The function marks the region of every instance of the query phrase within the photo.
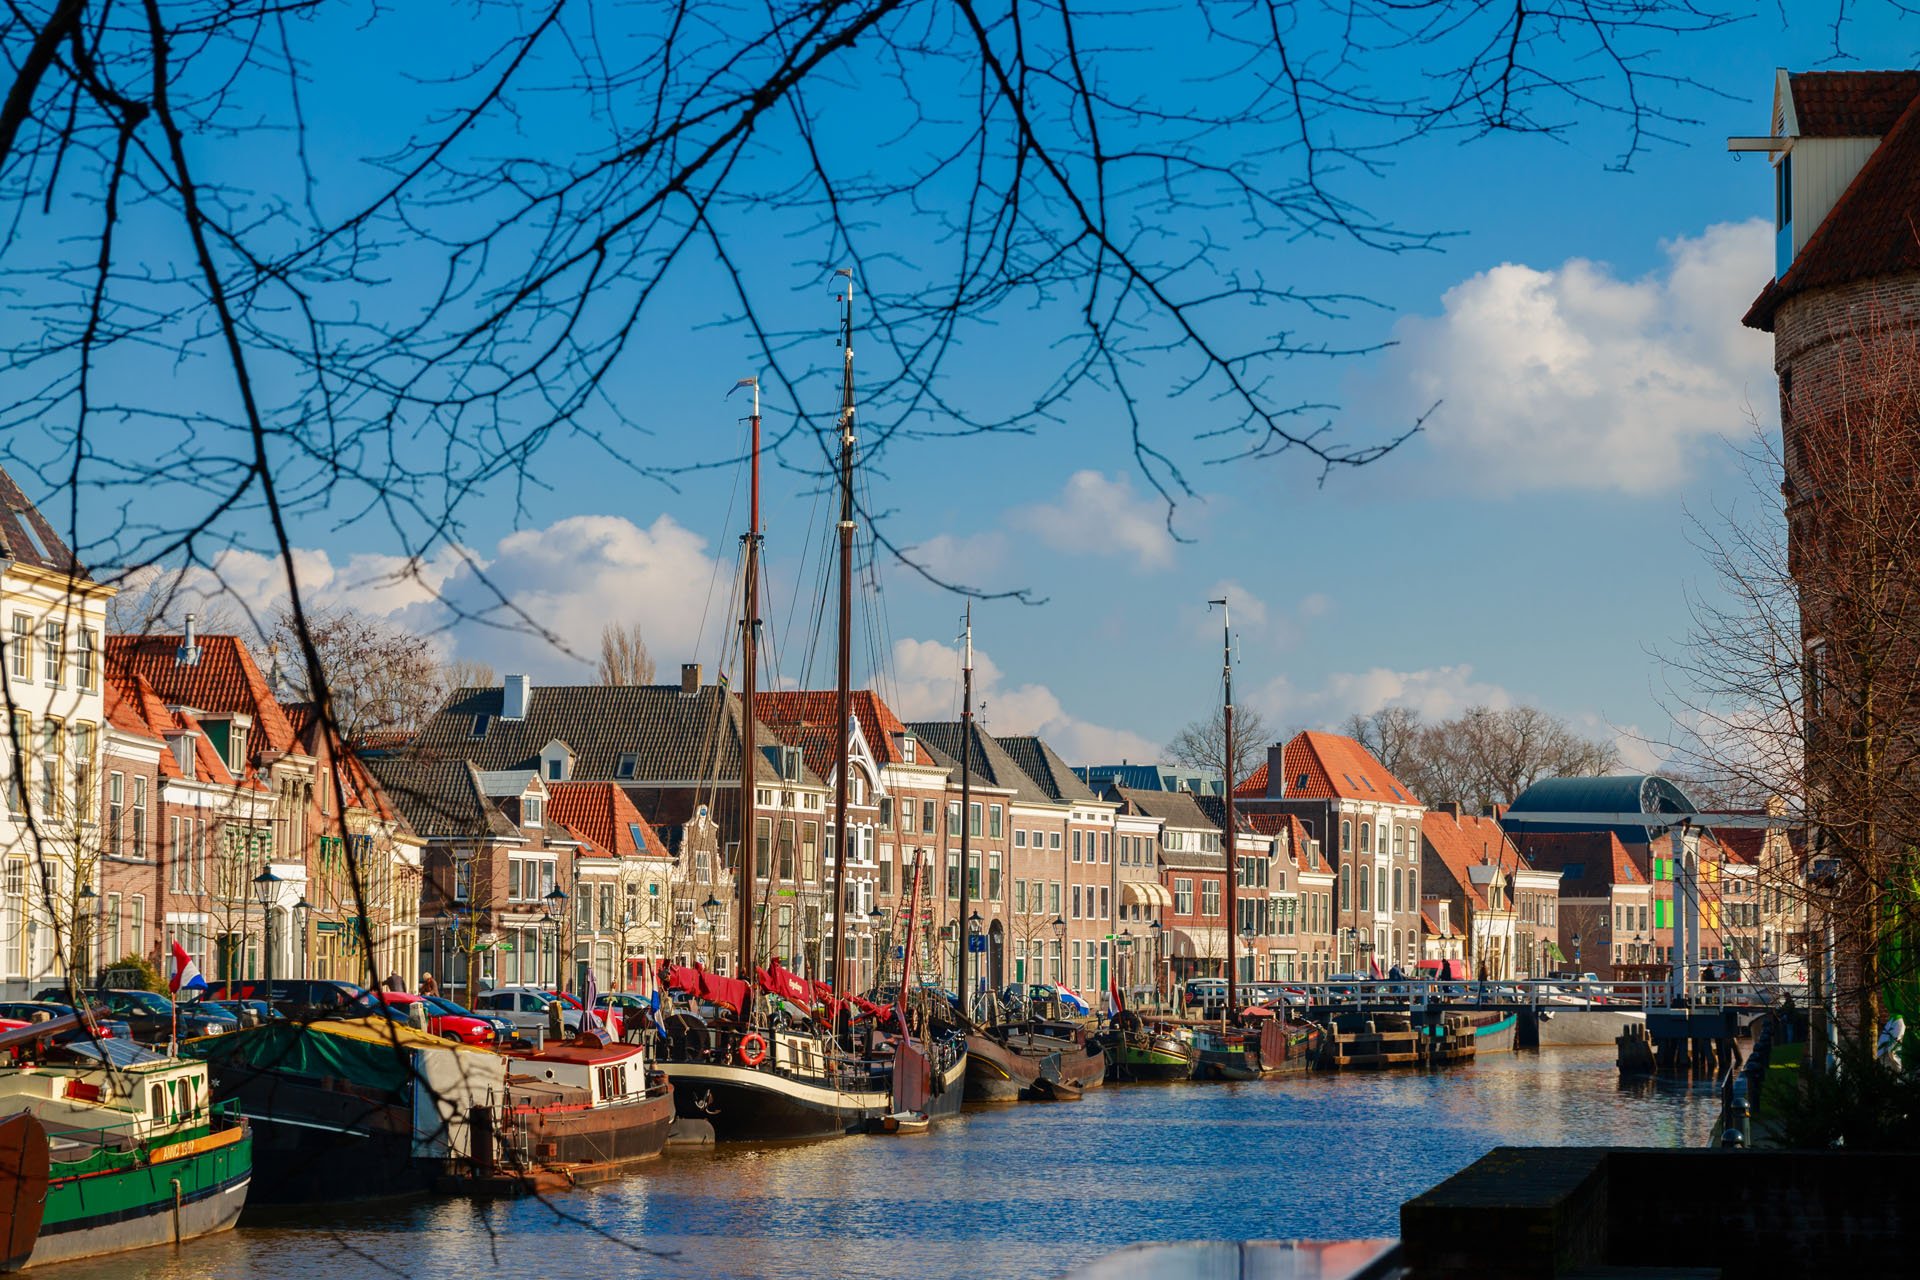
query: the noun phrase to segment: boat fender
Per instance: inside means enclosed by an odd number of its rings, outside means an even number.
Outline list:
[[[768,1046],[765,1038],[757,1033],[750,1033],[741,1039],[739,1047],[739,1057],[746,1066],[757,1066],[766,1060]]]

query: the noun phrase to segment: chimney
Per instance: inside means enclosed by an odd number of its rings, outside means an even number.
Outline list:
[[[200,660],[201,652],[195,637],[195,615],[190,612],[185,616],[182,642],[178,647],[176,653],[176,664],[182,666],[196,666]]]
[[[521,720],[525,718],[530,700],[530,676],[525,674],[509,674],[504,678],[502,710],[500,718],[504,720]]]
[[[697,663],[683,663],[681,669],[681,694],[690,696],[697,693],[701,686],[702,669],[701,664]]]
[[[1285,797],[1287,790],[1286,767],[1284,760],[1285,744],[1277,742],[1269,745],[1267,752],[1268,775],[1266,795],[1270,797]]]
[[[1456,801],[1444,801],[1431,806],[1434,811],[1445,814],[1457,820],[1461,814],[1461,804]]]

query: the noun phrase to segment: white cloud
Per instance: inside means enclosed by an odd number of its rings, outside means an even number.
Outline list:
[[[449,547],[422,561],[365,553],[338,564],[323,550],[295,549],[294,560],[304,599],[316,606],[345,605],[434,637],[448,656],[485,660],[501,671],[527,672],[539,679],[573,680],[585,677],[605,622],[638,622],[665,679],[711,644],[736,609],[726,574],[717,579],[704,541],[664,513],[644,528],[620,516],[568,516],[545,528],[516,531],[502,538],[490,555]],[[182,602],[207,602],[231,615],[238,605],[264,626],[288,595],[281,561],[249,550],[227,550],[184,578]],[[138,588],[144,569],[128,585]]]
[[[1014,684],[1007,681],[998,665],[983,651],[976,648],[974,667],[975,706],[983,724],[993,733],[1004,735],[1038,734],[1072,764],[1151,760],[1159,758],[1160,745],[1132,731],[1093,723],[1070,714],[1050,689],[1038,683]],[[958,647],[934,641],[903,639],[894,644],[894,685],[881,690],[904,720],[955,718],[960,710],[961,655]]]
[[[940,534],[906,550],[906,557],[926,569],[929,573],[947,583],[970,587],[980,587],[1001,564],[1007,549],[1007,540],[1004,534],[993,530],[966,536]]]
[[[1667,267],[1637,280],[1620,280],[1606,265],[1575,257],[1548,271],[1510,263],[1476,274],[1444,294],[1442,315],[1405,317],[1394,329],[1398,345],[1361,399],[1400,419],[1442,402],[1429,423],[1429,445],[1465,479],[1495,491],[1538,489],[1616,490],[1639,495],[1671,491],[1686,478],[1692,461],[1714,438],[1744,434],[1749,406],[1766,420],[1775,414],[1770,338],[1742,327],[1739,319],[1769,274],[1773,232],[1765,221],[1712,225],[1700,236],[1666,241]]]
[[[1378,666],[1362,672],[1335,673],[1316,689],[1300,689],[1284,676],[1272,680],[1255,694],[1254,701],[1280,726],[1302,725],[1336,727],[1351,714],[1369,714],[1388,706],[1407,707],[1427,719],[1445,719],[1473,706],[1504,708],[1515,704],[1512,695],[1500,685],[1474,679],[1472,665],[1460,664],[1404,672]]]
[[[1143,569],[1159,569],[1172,565],[1175,544],[1165,525],[1163,504],[1153,495],[1139,493],[1126,475],[1109,477],[1092,470],[1081,470],[1070,476],[1056,501],[1014,509],[1008,516],[1010,525],[1032,532],[1055,549],[1077,554],[1132,555]]]

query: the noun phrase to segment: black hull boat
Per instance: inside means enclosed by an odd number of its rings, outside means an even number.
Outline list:
[[[430,1189],[462,1159],[470,1139],[470,1117],[497,1099],[505,1085],[505,1059],[488,1051],[466,1048],[381,1020],[343,1020],[312,1023],[280,1022],[189,1042],[181,1052],[206,1059],[214,1099],[235,1104],[252,1129],[254,1162],[249,1205],[331,1203],[411,1194]]]
[[[859,1133],[894,1110],[891,1087],[883,1075],[863,1085],[797,1075],[738,1064],[670,1063],[669,1067],[678,1115],[710,1122],[717,1142],[808,1140]]]

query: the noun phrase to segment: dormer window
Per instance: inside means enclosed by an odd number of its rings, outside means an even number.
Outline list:
[[[565,756],[558,756],[549,759],[547,763],[547,779],[551,781],[566,781],[567,763]]]
[[[537,828],[543,826],[543,797],[529,793],[523,796],[522,805],[523,820],[521,826]]]
[[[637,753],[627,753],[620,756],[616,764],[615,775],[619,779],[631,779],[636,776],[637,768]]]
[[[230,733],[228,766],[231,773],[237,778],[243,775],[247,758],[247,744],[249,729],[235,722]]]
[[[901,749],[903,761],[910,764],[916,762],[915,741],[911,736],[903,736],[901,742]]]

